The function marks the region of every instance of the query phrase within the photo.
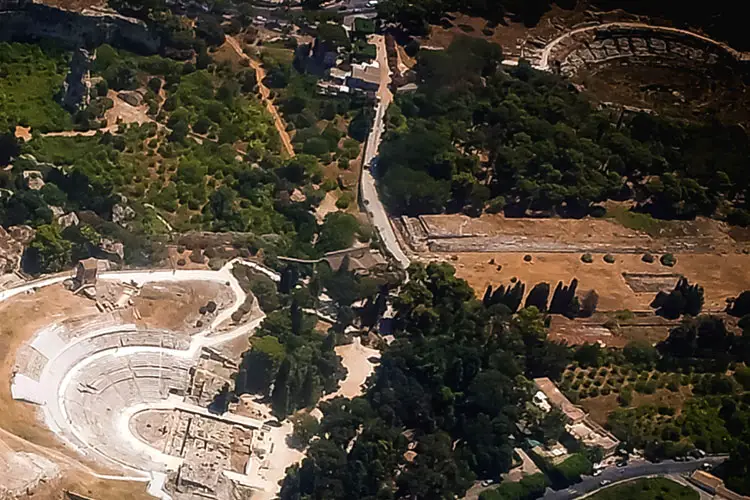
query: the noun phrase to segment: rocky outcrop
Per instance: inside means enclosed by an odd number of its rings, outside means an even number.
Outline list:
[[[90,97],[88,81],[88,77],[93,56],[89,51],[84,48],[80,48],[73,52],[73,56],[71,60],[69,71],[63,83],[63,88],[61,94],[61,105],[71,113],[75,113],[80,110],[84,109],[89,105]]]
[[[112,211],[112,222],[125,226],[126,223],[131,220],[135,218],[135,212],[130,206],[123,204],[128,202],[126,198],[122,205],[119,203],[113,206]]]
[[[30,226],[12,226],[7,230],[0,226],[0,273],[10,273],[16,271],[19,267],[24,250],[26,246],[33,239],[35,232]]]
[[[0,41],[31,41],[42,38],[53,39],[61,45],[71,49],[82,47],[92,48],[106,43],[140,53],[157,53],[160,47],[161,41],[157,33],[145,23],[139,20],[122,16],[112,11],[103,11],[88,9],[78,12],[69,11],[41,4],[16,1],[6,2],[0,3]]]

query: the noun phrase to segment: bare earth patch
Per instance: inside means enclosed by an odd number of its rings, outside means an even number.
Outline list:
[[[137,326],[177,331],[195,328],[196,322],[204,316],[199,313],[199,309],[210,301],[214,301],[218,307],[217,311],[234,303],[234,298],[230,288],[221,283],[205,281],[184,282],[175,283],[161,282],[148,283],[143,287],[138,295],[133,298],[134,307],[138,311],[140,318],[136,322]]]
[[[374,358],[380,358],[380,352],[375,349],[366,347],[362,345],[359,337],[355,337],[354,343],[335,347],[335,353],[342,357],[342,364],[347,370],[347,376],[340,384],[339,388],[336,392],[326,395],[322,400],[328,400],[340,396],[348,398],[353,398],[361,395],[363,391],[363,385],[367,379],[374,371],[376,364],[369,359]]]
[[[336,206],[336,202],[338,198],[334,191],[328,191],[323,199],[319,205],[315,209],[315,216],[318,222],[322,223],[326,216],[330,213],[338,211],[338,209]]]

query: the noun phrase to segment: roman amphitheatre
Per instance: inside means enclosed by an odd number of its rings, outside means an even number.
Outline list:
[[[736,50],[727,44],[695,29],[667,24],[666,20],[656,20],[621,10],[599,11],[582,5],[572,11],[553,6],[533,28],[514,21],[495,28],[490,37],[482,34],[487,21],[457,13],[451,16],[450,26],[436,26],[424,43],[431,48],[447,47],[455,36],[462,35],[485,38],[501,45],[507,63],[514,64],[523,59],[537,69],[560,73],[602,105],[634,111],[656,112],[663,115],[685,119],[715,117],[727,122],[748,123],[747,74],[750,53]],[[470,27],[469,32],[457,27]]]
[[[5,486],[7,495],[67,490],[90,498],[112,498],[119,494],[129,498],[274,498],[287,467],[300,460],[303,454],[286,445],[292,424],[276,422],[267,406],[245,395],[225,413],[213,413],[206,409],[236,371],[238,354],[248,349],[248,338],[265,317],[253,296],[245,292],[232,272],[233,266],[248,266],[278,282],[280,276],[263,266],[237,258],[218,270],[101,271],[94,259],[81,262],[74,273],[63,273],[0,291],[2,375],[11,390],[2,392],[3,412],[0,418],[0,460],[3,476],[14,475],[18,480]],[[354,397],[369,372],[367,358],[378,352],[355,345],[337,347],[352,375],[343,381],[338,394]]]

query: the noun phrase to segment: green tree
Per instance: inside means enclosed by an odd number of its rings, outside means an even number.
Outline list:
[[[59,226],[52,224],[46,224],[38,227],[34,238],[29,245],[26,251],[26,255],[29,269],[37,273],[52,273],[61,271],[70,263],[72,247],[72,243],[64,239],[61,234]]]
[[[327,252],[344,249],[350,247],[354,244],[356,235],[360,229],[359,223],[355,217],[350,214],[341,212],[333,212],[326,215],[322,227],[320,228],[319,239],[316,246],[321,252]]]
[[[265,391],[276,377],[279,367],[286,356],[285,349],[276,336],[252,337],[250,350],[243,358],[237,379],[237,393]]]
[[[320,427],[319,422],[312,416],[308,413],[299,413],[289,418],[294,428],[292,438],[294,447],[298,449],[302,449],[306,448],[310,441],[317,433]]]

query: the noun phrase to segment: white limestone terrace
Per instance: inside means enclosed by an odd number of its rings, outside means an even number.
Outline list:
[[[202,348],[251,334],[262,322],[264,315],[239,326],[230,325],[229,318],[245,301],[246,295],[231,271],[234,264],[249,266],[278,282],[278,274],[255,263],[235,258],[217,271],[201,270],[167,270],[107,272],[99,274],[99,279],[144,284],[149,282],[210,281],[224,283],[233,290],[235,298],[234,304],[219,313],[208,327],[191,337],[184,334],[159,330],[139,330],[133,325],[103,325],[94,321],[88,327],[92,331],[80,331],[71,336],[60,335],[62,326],[52,325],[39,331],[28,344],[39,353],[41,370],[15,373],[11,389],[12,397],[42,406],[45,424],[67,444],[80,453],[124,471],[125,475],[99,476],[108,479],[150,481],[148,492],[161,498],[170,498],[163,488],[167,472],[176,470],[183,459],[165,454],[143,442],[131,432],[129,420],[137,412],[152,409],[170,409],[185,408],[184,398],[175,393],[185,391],[188,381],[188,370],[196,361]],[[21,293],[62,282],[69,276],[65,274],[40,280],[0,292],[0,302]]]

